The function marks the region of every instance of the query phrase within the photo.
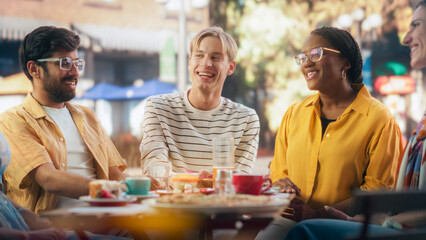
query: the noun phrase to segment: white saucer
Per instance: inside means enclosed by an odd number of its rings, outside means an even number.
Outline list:
[[[116,199],[100,198],[95,198],[93,199],[89,196],[81,196],[79,199],[84,201],[88,203],[92,206],[104,207],[107,206],[124,206],[128,204],[137,200],[137,197],[131,196],[120,196],[122,197]]]

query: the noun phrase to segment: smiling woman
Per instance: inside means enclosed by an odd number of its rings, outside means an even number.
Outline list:
[[[426,33],[426,5],[425,1],[420,1],[413,15],[412,20],[409,31],[406,35],[403,40],[403,44],[409,46],[411,52],[410,57],[411,55],[411,63],[410,63],[413,68],[420,68],[426,66],[426,37],[425,39]]]
[[[271,171],[270,177],[274,183],[273,186],[279,187],[281,192],[295,193],[301,197],[292,201],[289,207],[290,211],[285,211],[282,218],[274,221],[259,235],[259,239],[281,239],[296,222],[311,218],[332,218],[324,209],[324,205],[332,205],[343,211],[347,210],[353,189],[369,190],[381,188],[391,188],[394,182],[396,164],[402,151],[401,134],[397,123],[385,106],[370,96],[369,92],[362,83],[362,59],[358,45],[347,31],[331,27],[323,27],[313,31],[304,42],[301,54],[295,57],[309,89],[319,92],[291,106],[284,115],[276,140],[275,154],[270,167]]]
[[[301,222],[292,229],[286,239],[311,239],[315,240],[328,239],[332,236],[336,239],[356,237],[364,238],[375,237],[390,239],[424,239],[425,234],[422,230],[424,229],[426,221],[426,213],[420,209],[413,211],[413,209],[384,218],[383,215],[379,218],[372,216],[370,219],[373,224],[369,224],[367,233],[363,230],[367,230],[358,222],[359,218],[352,217],[345,214],[332,208],[326,208],[337,218],[342,220],[320,219],[315,219]],[[398,176],[396,184],[396,190],[410,190],[411,194],[414,189],[424,189],[426,182],[425,174],[426,170],[426,159],[425,155],[426,143],[426,111],[422,119],[415,130],[412,134],[406,147],[400,163]],[[403,43],[411,48],[411,66],[414,68],[426,67],[426,0],[421,0],[418,4],[412,18],[411,26],[409,31],[404,38]],[[394,198],[387,198],[389,201],[396,200],[397,196],[393,195]],[[408,200],[405,205],[412,203]],[[365,234],[360,236],[360,233]]]

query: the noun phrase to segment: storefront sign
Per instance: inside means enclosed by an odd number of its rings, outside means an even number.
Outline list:
[[[415,79],[409,76],[381,76],[376,78],[374,86],[376,90],[380,92],[380,94],[386,95],[389,94],[407,94],[411,93],[415,91]]]

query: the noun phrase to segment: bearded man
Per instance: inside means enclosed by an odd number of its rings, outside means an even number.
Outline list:
[[[127,166],[93,112],[85,107],[69,103],[75,96],[80,73],[84,70],[85,62],[79,58],[77,49],[80,43],[80,37],[68,29],[42,26],[36,29],[25,37],[19,49],[20,66],[33,85],[33,91],[29,93],[23,103],[6,111],[0,115],[0,131],[5,136],[11,147],[11,162],[4,175],[7,195],[20,205],[35,212],[65,207],[78,203],[78,197],[89,194],[89,182],[95,179],[121,180],[128,176],[122,172]]]

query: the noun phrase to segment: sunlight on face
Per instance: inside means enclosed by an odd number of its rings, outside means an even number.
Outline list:
[[[411,53],[410,52],[411,60],[410,65],[414,68],[419,68],[426,67],[426,7],[423,6],[418,8],[414,11],[409,31],[406,35],[403,40],[403,44],[409,46]]]
[[[235,67],[235,61],[229,62],[226,52],[224,51],[222,43],[220,39],[216,37],[205,37],[200,43],[199,47],[192,52],[189,63],[189,68],[191,79],[193,82],[193,88],[199,89],[203,92],[221,91],[226,77],[232,73]]]

